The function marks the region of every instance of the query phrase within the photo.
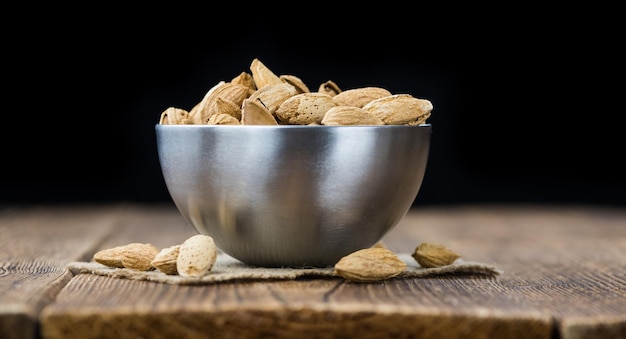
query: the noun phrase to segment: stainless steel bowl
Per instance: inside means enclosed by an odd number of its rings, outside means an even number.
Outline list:
[[[157,124],[155,128],[159,160],[166,185],[173,201],[182,215],[199,233],[211,236],[222,251],[247,264],[269,267],[325,267],[334,265],[340,258],[356,250],[374,245],[405,216],[417,195],[424,177],[430,145],[431,125],[409,126],[303,126],[165,125]]]

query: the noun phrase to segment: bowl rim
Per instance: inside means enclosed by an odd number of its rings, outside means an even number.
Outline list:
[[[313,125],[315,126],[307,125],[220,125],[198,124],[163,124],[157,123],[154,127],[161,128],[254,128],[277,129],[334,129],[338,128],[349,129],[363,129],[370,128],[377,129],[420,128],[432,128],[432,123],[425,123],[417,125],[335,125],[331,126],[321,125]]]

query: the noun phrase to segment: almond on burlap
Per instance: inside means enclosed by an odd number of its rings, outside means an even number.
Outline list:
[[[174,275],[178,274],[177,267],[177,260],[179,253],[180,245],[174,245],[169,247],[161,249],[159,253],[155,257],[151,263],[153,267],[166,274],[170,275]]]
[[[99,251],[94,254],[94,261],[110,267],[123,268],[127,268],[142,271],[146,271],[153,268],[151,262],[160,250],[157,247],[148,243],[130,243],[128,244],[119,246]]]
[[[349,280],[357,282],[367,282],[378,281],[388,279],[396,276],[403,272],[407,267],[406,263],[399,258],[395,253],[390,250],[383,247],[371,247],[353,252],[341,258],[334,266],[335,274]]]
[[[217,259],[217,248],[212,237],[205,235],[198,234],[191,237],[184,241],[180,246],[176,264],[179,276],[197,278],[205,275],[211,270]]]

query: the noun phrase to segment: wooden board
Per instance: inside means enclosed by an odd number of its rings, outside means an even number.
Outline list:
[[[197,337],[224,337],[249,338],[263,336],[288,337],[312,336],[334,338],[352,336],[368,338],[384,337],[509,338],[626,338],[626,210],[573,206],[455,206],[414,209],[383,240],[387,247],[397,252],[410,252],[421,242],[439,242],[463,255],[464,259],[494,264],[504,272],[498,277],[463,276],[391,280],[379,283],[359,284],[335,278],[223,283],[204,286],[182,286],[81,274],[72,278],[62,267],[70,261],[89,260],[96,250],[130,242],[150,242],[162,248],[178,243],[195,233],[171,205],[121,205],[109,206],[20,209],[4,209],[0,215],[1,274],[0,279],[0,338],[31,338],[39,334],[42,338]]]

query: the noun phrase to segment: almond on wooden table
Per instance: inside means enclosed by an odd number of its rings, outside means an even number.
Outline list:
[[[412,256],[423,268],[432,268],[450,265],[460,257],[460,255],[440,244],[426,243],[421,243],[412,254]]]

